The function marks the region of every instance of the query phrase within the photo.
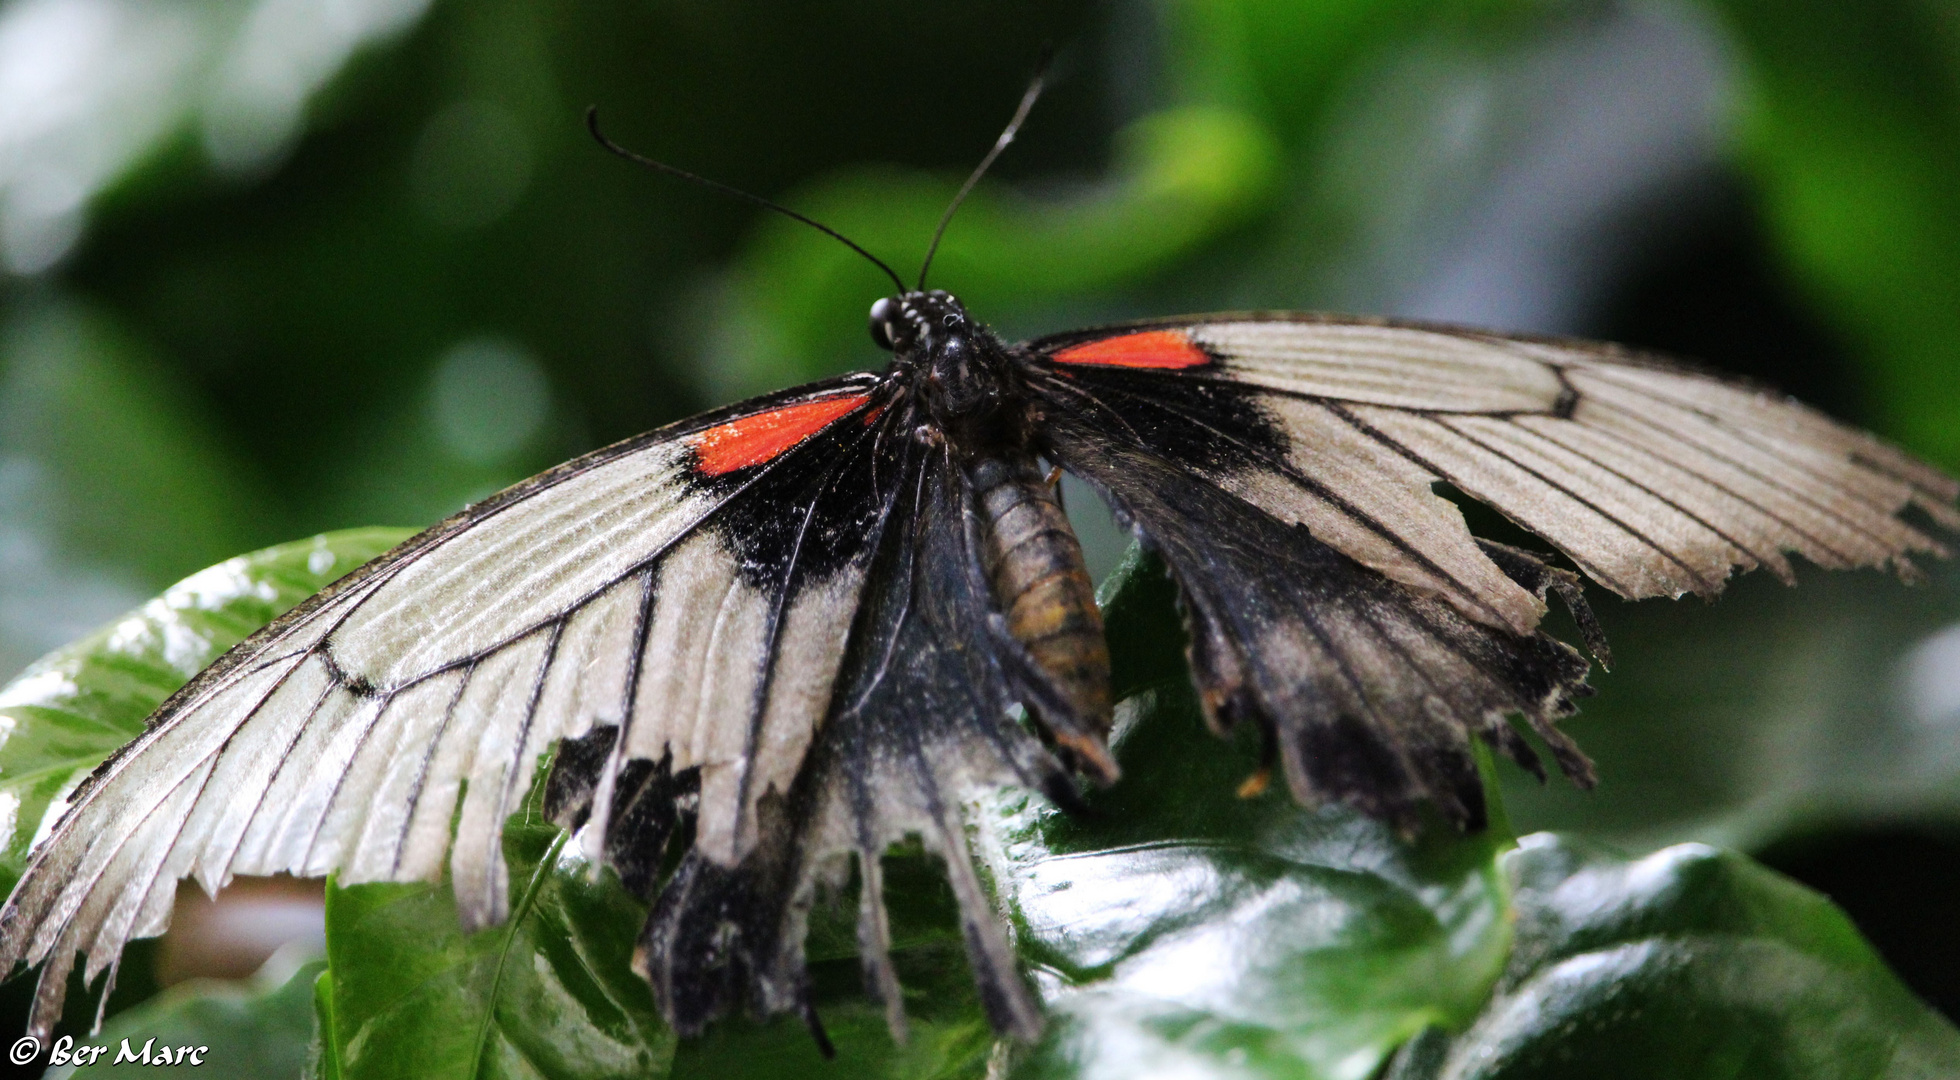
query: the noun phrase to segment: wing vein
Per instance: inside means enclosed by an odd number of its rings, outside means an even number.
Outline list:
[[[763,633],[761,658],[762,672],[752,693],[751,709],[743,751],[748,767],[744,768],[737,792],[735,834],[740,836],[748,810],[754,775],[753,765],[767,715],[767,705],[780,657],[777,649],[784,617],[809,530],[825,497],[834,490],[853,454],[868,439],[876,443],[879,436],[868,430],[853,439],[848,447],[837,453],[830,467],[820,476],[798,527],[789,557],[784,566]]]
[[[1452,585],[1500,624],[1509,624],[1504,614],[1484,599],[1480,591],[1440,564],[1344,496],[1302,472],[1287,461],[1275,458],[1240,438],[1192,415],[1169,402],[1152,398],[1115,386],[1114,391],[1142,404],[1164,411],[1208,432],[1239,448],[1268,467],[1324,501],[1352,521],[1383,539],[1419,565]]]
[[[1569,440],[1557,438],[1545,432],[1537,433],[1666,504],[1703,526],[1740,550],[1763,562],[1774,561],[1687,507],[1651,487],[1633,475],[1594,457]],[[1677,461],[1657,459],[1707,484],[1714,489],[1772,520],[1796,535],[1850,562],[1844,553],[1781,515],[1728,486],[1717,479]],[[1607,428],[1575,421],[1564,421],[1579,424],[1587,433],[1613,443],[1628,451],[1657,458],[1652,451]]]
[[[80,890],[81,902],[63,921],[64,933],[80,913],[87,900],[127,843],[154,814],[200,769],[206,773],[197,788],[200,796],[209,780],[210,767],[235,735],[264,705],[269,698],[285,685],[304,664],[303,660],[274,679],[246,714],[246,720],[242,722],[216,746],[198,758],[197,763],[159,798],[150,804],[130,827],[120,830],[97,870],[90,874],[85,885]],[[77,805],[64,814],[62,825],[73,821],[82,807]],[[22,874],[23,879],[38,868],[42,856],[38,854],[36,858]],[[58,895],[73,894],[77,890],[72,880]],[[51,841],[42,848],[42,854],[54,850],[55,845]],[[189,811],[187,807],[184,821],[188,821]],[[192,800],[193,807],[197,799],[195,795]],[[103,787],[99,786],[94,791],[101,791]],[[181,829],[183,820],[177,826]]]
[[[1703,441],[1696,440],[1697,450],[1741,471],[1836,519],[1850,530],[1871,540],[1882,549],[1891,550],[1895,543],[1874,532],[1840,509],[1818,500],[1775,476],[1733,458]],[[1760,439],[1748,438],[1748,432],[1699,410],[1688,409],[1678,403],[1634,385],[1615,384],[1628,392],[1636,394],[1667,409],[1688,413],[1769,453],[1776,454],[1779,449],[1764,444]],[[1793,462],[1809,477],[1829,489],[1846,495],[1882,516],[1891,517],[1894,512],[1865,499],[1839,481],[1803,466],[1802,462]],[[1625,415],[1665,438],[1681,438],[1683,433],[1672,431],[1636,411],[1628,410]]]
[[[354,762],[358,761],[372,733],[381,726],[384,718],[399,695],[395,692],[386,692],[376,709],[374,717],[360,733],[348,757],[349,766],[335,778],[333,788],[323,803],[323,809],[309,833],[305,847],[301,854],[301,865],[311,865],[321,829],[334,808]]]
[[[636,702],[657,591],[654,567],[648,566],[641,571],[643,586],[630,638],[632,642],[620,705],[619,726],[595,787],[589,818],[593,826],[595,859],[602,859],[607,847],[616,780],[636,716]]]
[[[1428,417],[1454,433],[1496,457],[1506,461],[1549,486],[1564,493],[1580,504],[1592,510],[1681,569],[1704,588],[1712,590],[1716,585],[1657,541],[1584,495],[1518,459],[1508,452],[1458,425]]]
[[[1455,484],[1456,480],[1451,471],[1430,460],[1424,455],[1405,445],[1388,433],[1377,428],[1338,404],[1328,404],[1328,408],[1358,430],[1433,473]],[[1632,595],[1632,590],[1614,576],[1581,554],[1568,551],[1567,555],[1590,575],[1623,595]]]
[[[508,814],[514,787],[520,774],[545,683],[551,669],[567,620],[562,619],[552,627],[529,695],[524,714],[512,743],[511,760],[504,776],[503,790],[500,794],[494,819],[501,831],[503,818]]]
[[[445,709],[443,717],[424,749],[406,803],[401,825],[395,840],[389,875],[390,880],[397,879],[403,857],[419,806],[419,802],[434,758],[445,736],[465,690],[475,673],[473,662],[457,682],[457,686]]]

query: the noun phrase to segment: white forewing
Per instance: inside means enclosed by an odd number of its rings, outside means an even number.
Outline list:
[[[402,874],[403,853],[419,814],[426,827],[430,817],[420,814],[431,774],[441,772],[434,759],[453,716],[453,707],[469,672],[459,668],[423,681],[389,701],[343,775],[334,804],[309,850],[308,872],[320,873],[333,866],[342,866],[341,880],[353,885],[413,876]]]
[[[1486,573],[1465,567],[1481,559],[1456,508],[1424,490],[1435,480],[1446,481],[1550,542],[1598,582],[1627,598],[1718,592],[1732,570],[1766,566],[1790,581],[1789,552],[1833,568],[1892,565],[1910,576],[1912,553],[1942,553],[1940,545],[1897,515],[1912,505],[1946,528],[1960,528],[1960,484],[1899,450],[1784,397],[1601,347],[1422,328],[1277,319],[1196,324],[1190,337],[1220,356],[1227,376],[1274,391],[1266,405],[1294,440],[1293,463],[1305,476],[1348,504],[1349,513],[1296,514],[1325,542],[1396,579],[1437,590],[1474,618],[1516,626],[1525,609]],[[1374,464],[1325,423],[1329,413],[1412,468]],[[1253,500],[1272,511],[1287,500],[1271,493]]]
[[[1292,443],[1286,463],[1293,473],[1255,472],[1219,478],[1224,486],[1283,520],[1305,525],[1316,537],[1398,581],[1442,594],[1472,617],[1527,632],[1544,613],[1544,601],[1503,574],[1478,548],[1457,507],[1431,489],[1438,475],[1371,438],[1323,403],[1275,396],[1268,406],[1288,430]]]
[[[787,791],[815,734],[815,720],[822,716],[829,703],[849,638],[847,630],[865,581],[863,568],[848,567],[826,580],[810,584],[791,601],[783,625],[758,736],[754,742],[748,782],[750,804],[769,791]]]
[[[695,525],[714,503],[681,480],[687,447],[671,441],[587,470],[554,485],[550,498],[529,498],[498,512],[496,527],[467,529],[402,569],[391,584],[350,614],[336,634],[334,656],[345,671],[378,687],[397,687],[458,657],[480,655],[512,634],[559,618],[614,583]]]
[[[656,588],[658,600],[645,648],[647,671],[623,744],[626,757],[669,762],[670,770],[700,769],[700,805],[695,844],[708,857],[732,866],[753,841],[745,829],[757,800],[772,790],[786,791],[828,701],[863,578],[862,567],[848,567],[827,580],[806,584],[779,622],[771,618],[775,598],[745,582],[730,552],[703,536],[680,545],[662,567]],[[727,722],[730,716],[754,716],[755,727]],[[772,669],[752,659],[771,652],[776,657]]]
[[[0,915],[0,970],[46,961],[31,1025],[46,1035],[79,952],[91,976],[114,964],[128,938],[161,932],[182,877],[214,890],[238,874],[339,872],[345,883],[451,877],[466,926],[503,918],[509,887],[499,836],[553,742],[616,724],[613,751],[588,789],[590,818],[605,828],[621,763],[640,759],[698,773],[696,854],[727,869],[757,846],[761,799],[790,791],[829,707],[881,521],[899,504],[896,474],[877,477],[885,411],[861,379],[843,396],[836,383],[712,422],[715,448],[664,432],[562,467],[427,532],[243,644],[163,706],[146,731],[78,790]],[[1716,592],[1733,569],[1766,566],[1788,579],[1791,552],[1828,567],[1895,565],[1940,547],[1899,514],[1913,506],[1942,526],[1960,529],[1960,484],[1898,451],[1785,399],[1601,348],[1442,329],[1278,316],[1157,325],[1189,336],[1162,364],[1118,350],[1026,372],[1070,424],[1078,459],[1095,458],[1099,435],[1180,439],[1132,460],[1159,463],[1158,483],[1214,497],[1218,486],[1351,558],[1530,645],[1547,583],[1521,584],[1499,567],[1437,485],[1447,483],[1546,539],[1598,582],[1627,597]],[[1308,698],[1365,709],[1336,669],[1388,687],[1433,631],[1356,618],[1317,635],[1272,633],[1246,643],[1269,669],[1323,681]],[[1475,679],[1469,654],[1427,669],[1437,704]],[[1473,727],[1499,706],[1546,712],[1552,704],[1471,693],[1457,709]],[[860,416],[774,486],[755,487],[803,452],[801,442],[847,415]],[[1538,688],[1562,693],[1584,675],[1580,665]],[[972,877],[962,855],[947,853],[956,884]],[[966,645],[943,634],[929,642],[951,657]]]
[[[1364,324],[1265,320],[1257,321],[1201,323],[1191,328],[1191,340],[1223,359],[1227,372],[1239,381],[1296,394],[1414,409],[1473,412],[1546,410],[1554,406],[1563,389],[1554,369],[1540,361],[1460,335],[1444,332]]]
[[[145,732],[77,792],[65,817],[40,847],[0,921],[0,970],[47,961],[32,1024],[42,1032],[53,1020],[78,950],[91,977],[115,962],[128,938],[163,932],[179,879],[193,877],[212,892],[237,875],[340,873],[342,882],[434,880],[448,869],[465,925],[477,927],[504,917],[509,885],[501,850],[501,826],[529,791],[540,756],[559,740],[607,723],[631,731],[624,753],[701,769],[700,833],[706,854],[732,864],[742,854],[743,815],[767,790],[786,790],[827,704],[863,572],[857,565],[800,583],[794,559],[765,581],[744,572],[716,516],[797,451],[786,451],[734,487],[701,483],[685,438],[659,435],[552,472],[420,536],[254,637],[164,705]],[[793,479],[794,498],[815,499],[829,488]],[[837,468],[834,450],[810,458],[819,477]]]

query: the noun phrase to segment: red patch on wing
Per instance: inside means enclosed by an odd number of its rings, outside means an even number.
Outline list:
[[[1174,330],[1158,330],[1113,337],[1068,348],[1053,354],[1052,360],[1062,363],[1165,369],[1177,369],[1201,366],[1211,362],[1211,357],[1191,342],[1183,332]]]
[[[705,430],[691,437],[699,471],[710,476],[717,476],[739,469],[766,463],[869,400],[869,395],[858,394],[822,398],[747,416]]]

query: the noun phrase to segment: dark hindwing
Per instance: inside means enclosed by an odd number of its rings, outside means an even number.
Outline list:
[[[862,603],[852,624],[836,695],[792,789],[760,802],[758,843],[745,860],[731,868],[694,851],[686,855],[655,902],[634,957],[666,1014],[682,1033],[696,1033],[714,1017],[744,1003],[759,1014],[798,1011],[814,1024],[802,951],[808,914],[820,891],[841,891],[855,857],[860,897],[858,936],[868,990],[883,1002],[895,1033],[903,1034],[904,1015],[882,895],[881,854],[893,843],[916,834],[941,860],[959,906],[966,947],[986,1009],[997,1030],[1031,1038],[1041,1023],[967,849],[961,806],[972,792],[1010,783],[1067,799],[1073,790],[1062,766],[1012,718],[1016,682],[988,643],[987,627],[1000,619],[972,545],[969,498],[960,474],[940,449],[908,441],[899,475],[905,479],[884,522]],[[591,782],[580,778],[602,755],[590,749],[563,759],[552,784],[568,794],[553,807],[569,823],[588,811]],[[655,850],[673,824],[665,817],[649,825],[647,841],[614,834],[623,851]]]
[[[1411,824],[1420,802],[1432,801],[1457,822],[1474,827],[1484,822],[1484,792],[1467,737],[1474,733],[1535,770],[1533,754],[1505,718],[1522,712],[1551,743],[1574,776],[1589,778],[1588,766],[1551,722],[1572,710],[1570,698],[1585,693],[1586,662],[1575,650],[1541,633],[1522,634],[1476,623],[1439,598],[1390,580],[1219,486],[1193,467],[1177,425],[1132,403],[1133,425],[1114,433],[1058,411],[1049,414],[1048,446],[1057,461],[1098,487],[1164,561],[1177,583],[1189,628],[1192,671],[1209,721],[1221,732],[1245,721],[1265,729],[1293,793],[1305,802],[1340,801],[1379,816]],[[1557,573],[1527,554],[1505,549],[1524,587],[1542,592]]]
[[[1586,691],[1584,659],[1537,629],[1550,590],[1571,606],[1595,655],[1605,650],[1573,576],[1529,553],[1474,538],[1457,507],[1434,490],[1445,481],[1545,539],[1595,581],[1627,598],[1717,592],[1731,571],[1764,565],[1788,580],[1790,551],[1827,566],[1888,565],[1911,574],[1910,555],[1944,550],[1898,516],[1909,507],[1953,528],[1959,484],[1883,443],[1782,398],[1602,346],[1361,320],[1281,315],[1223,315],[1080,332],[1032,343],[1020,355],[1049,456],[1098,487],[1169,566],[1187,609],[1194,676],[1215,725],[1256,719],[1272,737],[1297,797],[1341,800],[1404,821],[1425,797],[1462,823],[1482,820],[1481,788],[1467,747],[1474,733],[1535,770],[1529,748],[1504,717],[1522,713],[1574,779],[1590,783],[1590,765],[1552,724]]]
[[[338,875],[341,883],[451,879],[465,926],[501,921],[509,898],[500,831],[527,793],[537,758],[561,739],[587,765],[588,791],[552,791],[557,803],[609,806],[603,819],[648,842],[620,864],[629,885],[650,889],[666,835],[685,819],[705,857],[732,867],[769,832],[755,809],[791,789],[845,654],[838,628],[854,619],[882,521],[901,497],[896,450],[882,377],[833,380],[734,406],[594,453],[499,494],[410,540],[248,639],[167,702],[140,736],[81,784],[0,914],[0,971],[45,962],[31,1027],[43,1036],[55,1019],[78,951],[90,979],[115,964],[126,941],[163,932],[180,879],[193,876],[212,892],[238,874]]]

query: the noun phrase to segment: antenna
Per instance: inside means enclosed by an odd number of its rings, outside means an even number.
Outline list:
[[[891,279],[901,294],[906,291],[903,281],[887,264],[841,233],[800,213],[769,200],[734,187],[711,180],[625,149],[605,135],[599,126],[597,106],[589,106],[586,116],[587,127],[594,139],[606,150],[624,159],[654,170],[668,174],[747,201],[812,227],[839,241],[875,265]]]
[[[990,150],[967,179],[941,217],[918,276],[917,291],[923,291],[927,274],[941,240],[955,212],[993,163],[1014,139],[1043,90],[1045,77],[1053,56],[1053,43],[1044,45],[1033,76],[1015,113]]]

